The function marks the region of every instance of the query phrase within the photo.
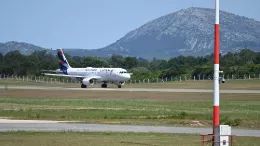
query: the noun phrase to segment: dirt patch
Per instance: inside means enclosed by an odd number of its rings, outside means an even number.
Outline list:
[[[189,124],[191,126],[205,126],[199,121],[190,121]]]
[[[183,121],[180,123],[182,126],[195,127],[205,127],[206,126],[207,127],[211,125],[212,124],[205,121],[201,121],[193,120],[191,121]]]

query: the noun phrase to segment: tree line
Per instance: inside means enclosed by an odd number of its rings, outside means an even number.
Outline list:
[[[214,57],[213,54],[205,56],[196,57],[190,56],[180,56],[172,58],[168,60],[163,60],[154,58],[151,62],[143,58],[129,57],[125,57],[118,55],[113,55],[109,58],[90,57],[88,56],[83,57],[75,56],[65,55],[71,67],[117,67],[126,68],[128,71],[133,73],[132,79],[144,79],[165,78],[169,78],[179,76],[185,76],[189,77],[198,76],[213,76],[213,61]],[[40,76],[42,70],[54,70],[59,68],[58,63],[58,58],[45,50],[43,51],[36,51],[30,55],[27,56],[22,54],[18,51],[11,51],[4,55],[0,53],[0,74],[6,74],[13,75],[11,74],[22,76],[31,75]],[[230,52],[224,55],[220,55],[220,70],[224,70],[224,75],[233,75],[239,77],[250,74],[253,75],[253,74],[260,75],[260,52],[255,52],[249,49],[244,49],[239,52],[232,53]]]

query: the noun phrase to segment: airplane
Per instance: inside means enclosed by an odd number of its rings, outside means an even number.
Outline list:
[[[91,67],[81,68],[74,68],[70,66],[62,50],[63,49],[57,49],[57,55],[60,62],[59,63],[59,69],[55,69],[56,74],[46,73],[42,73],[45,75],[53,76],[68,77],[73,79],[74,80],[79,80],[81,83],[81,88],[87,88],[87,86],[92,85],[96,83],[102,83],[100,88],[107,88],[107,83],[112,83],[116,84],[118,88],[120,88],[124,85],[126,81],[130,80],[132,73],[128,73],[126,69],[120,68],[95,68]]]

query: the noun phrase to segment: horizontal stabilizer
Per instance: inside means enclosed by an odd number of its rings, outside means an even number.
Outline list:
[[[57,70],[39,70],[42,71],[46,71],[55,72]]]

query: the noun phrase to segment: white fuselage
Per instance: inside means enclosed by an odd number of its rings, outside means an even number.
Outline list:
[[[125,69],[121,68],[96,68],[88,67],[86,68],[68,68],[67,73],[69,75],[89,76],[97,76],[100,78],[96,81],[99,82],[123,82],[129,80],[131,78],[131,74],[126,71]],[[77,79],[75,78],[71,77],[74,79]]]

